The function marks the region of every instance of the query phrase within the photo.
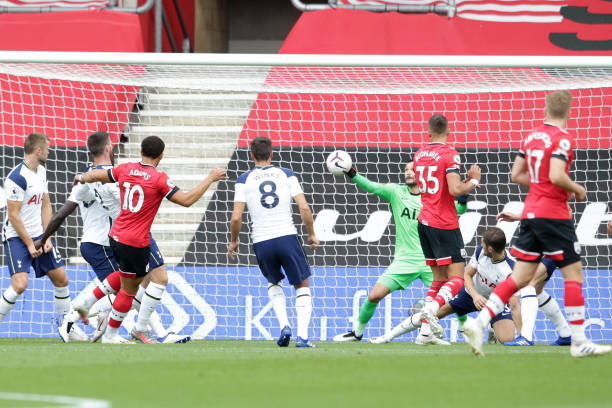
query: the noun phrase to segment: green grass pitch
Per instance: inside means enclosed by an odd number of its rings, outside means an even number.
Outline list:
[[[318,408],[323,407],[513,407],[585,407],[612,407],[612,355],[585,359],[570,358],[568,347],[559,348],[542,345],[531,348],[514,348],[486,345],[484,359],[473,357],[464,343],[448,347],[420,346],[402,342],[387,344],[317,342],[318,349],[295,349],[293,341],[289,348],[278,348],[274,342],[252,341],[193,341],[184,345],[108,345],[81,343],[63,344],[54,339],[0,339],[0,392],[54,395],[107,400],[113,408],[126,407],[273,407],[278,406]],[[68,406],[59,404],[1,399],[0,407],[45,407]]]

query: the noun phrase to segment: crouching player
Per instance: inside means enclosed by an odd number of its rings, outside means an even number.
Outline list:
[[[505,251],[506,241],[504,232],[496,226],[484,232],[481,245],[477,248],[468,265],[465,272],[465,285],[451,301],[441,307],[437,314],[439,319],[453,313],[461,315],[480,310],[484,307],[488,297],[498,283],[503,282],[512,272],[514,261]],[[515,324],[520,332],[521,325],[520,310],[517,297],[513,296],[503,310],[490,321],[499,343],[508,342],[515,338]],[[386,343],[407,332],[415,330],[421,326],[422,314],[418,312],[405,320],[386,334],[370,340],[374,344]]]

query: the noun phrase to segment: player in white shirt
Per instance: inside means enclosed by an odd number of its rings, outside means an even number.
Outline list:
[[[0,322],[8,314],[19,297],[27,287],[30,268],[34,269],[36,277],[48,276],[54,286],[55,310],[58,316],[58,327],[60,338],[65,342],[69,341],[69,322],[64,318],[70,311],[70,296],[67,277],[60,254],[50,240],[41,248],[36,248],[34,243],[43,233],[43,227],[47,225],[52,217],[52,209],[48,191],[48,183],[44,164],[47,160],[49,153],[49,139],[45,134],[33,133],[26,137],[24,145],[25,155],[24,161],[16,166],[9,174],[4,184],[7,201],[7,215],[3,224],[2,237],[7,263],[11,277],[11,285],[4,292],[0,300]]]
[[[268,294],[281,328],[281,333],[277,344],[282,347],[288,346],[292,334],[287,315],[285,295],[280,283],[284,277],[281,267],[285,272],[289,281],[296,289],[297,334],[296,347],[317,347],[308,340],[308,329],[312,312],[312,302],[308,279],[311,274],[293,219],[291,207],[293,199],[298,205],[301,217],[308,231],[308,242],[313,250],[319,245],[314,230],[312,213],[296,175],[290,170],[270,165],[273,154],[271,140],[265,137],[256,137],[250,144],[251,156],[256,166],[236,179],[233,215],[231,219],[231,241],[228,247],[228,254],[231,259],[235,257],[238,246],[238,238],[242,225],[242,214],[247,206],[252,223],[252,238],[254,250],[261,271],[268,282]]]
[[[514,261],[505,251],[506,241],[504,232],[496,226],[487,230],[483,234],[481,246],[478,246],[466,269],[464,286],[455,297],[438,311],[437,318],[442,318],[450,314],[456,313],[462,315],[482,309],[488,297],[497,284],[504,281],[512,272]],[[492,327],[499,342],[503,343],[514,339],[516,325],[519,332],[521,327],[520,310],[517,297],[513,296],[502,312],[491,320]],[[377,344],[389,342],[393,339],[407,332],[418,329],[421,325],[422,313],[415,313],[383,336],[371,339],[370,341]]]
[[[76,184],[64,206],[57,212],[45,230],[40,243],[43,243],[57,230],[64,220],[78,205],[83,222],[83,232],[80,248],[82,256],[92,267],[100,283],[94,290],[87,289],[76,298],[74,306],[77,311],[69,315],[68,319],[73,322],[82,316],[87,323],[87,316],[97,316],[97,327],[92,340],[96,341],[103,334],[106,324],[106,318],[112,306],[111,296],[120,289],[120,278],[119,269],[109,242],[109,232],[113,221],[119,215],[121,203],[119,187],[114,183],[95,182],[88,184]],[[189,336],[170,333],[163,327],[161,320],[155,309],[167,284],[167,274],[161,254],[154,239],[151,236],[150,277],[141,285],[132,308],[140,309],[135,329],[135,339],[148,343],[183,343],[189,341]],[[93,165],[88,167],[87,171],[94,169],[112,169],[113,147],[108,133],[100,131],[90,135],[87,142],[88,148],[93,158]],[[160,340],[152,338],[149,331],[149,324]]]

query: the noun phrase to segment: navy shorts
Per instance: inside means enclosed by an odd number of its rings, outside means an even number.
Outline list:
[[[119,270],[119,266],[118,265],[111,247],[89,242],[82,242],[80,246],[81,255],[92,268],[98,279],[102,281],[112,273]]]
[[[161,252],[158,247],[156,242],[150,233],[150,243],[149,248],[150,246],[149,267],[149,271],[161,266],[164,265],[164,259]]]
[[[11,276],[16,273],[24,272],[29,273],[30,267],[34,268],[36,278],[45,276],[48,271],[64,266],[61,256],[55,246],[55,242],[51,240],[53,247],[52,251],[43,254],[36,258],[32,258],[24,242],[18,236],[4,241],[4,248],[9,272]],[[39,240],[43,235],[33,238],[33,242]]]
[[[473,300],[469,293],[465,290],[464,286],[460,291],[455,298],[452,299],[449,303],[453,310],[457,315],[464,315],[469,313],[479,311],[474,304]],[[504,319],[508,319],[512,320],[511,310],[509,304],[506,304],[503,311],[497,315],[491,320],[491,324],[493,324],[497,321]]]
[[[285,276],[281,270],[282,267],[290,283],[295,286],[300,284],[311,275],[310,268],[308,264],[299,238],[295,235],[287,235],[255,243],[253,247],[260,269],[262,273],[269,283],[276,284],[282,280]]]
[[[547,276],[545,280],[546,282],[549,281],[552,276],[555,269],[556,269],[556,265],[555,261],[550,258],[543,258],[541,262],[546,266],[546,270]]]

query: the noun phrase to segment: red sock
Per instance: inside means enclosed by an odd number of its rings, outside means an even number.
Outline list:
[[[116,271],[107,276],[105,280],[112,289],[116,292],[120,289],[121,284],[120,277],[120,271]],[[94,290],[93,293],[97,300],[107,295],[100,289],[98,285]]]
[[[130,310],[135,296],[134,294],[129,294],[123,290],[119,290],[114,302],[113,303],[113,307],[109,321],[109,326],[116,328],[120,327],[123,320],[127,314]]]
[[[433,300],[436,296],[441,288],[447,281],[441,280],[434,280],[431,285],[427,293],[426,299],[427,298]]]
[[[485,306],[492,318],[502,311],[504,307],[508,302],[511,297],[518,289],[516,283],[512,277],[508,275],[508,278],[496,286]]]
[[[582,291],[582,283],[577,281],[565,281],[565,305],[566,313],[569,323],[573,325],[582,325],[584,322],[584,299]]]
[[[442,287],[439,291],[434,300],[441,307],[453,298],[454,298],[464,285],[464,279],[458,276],[454,276],[449,279]]]

